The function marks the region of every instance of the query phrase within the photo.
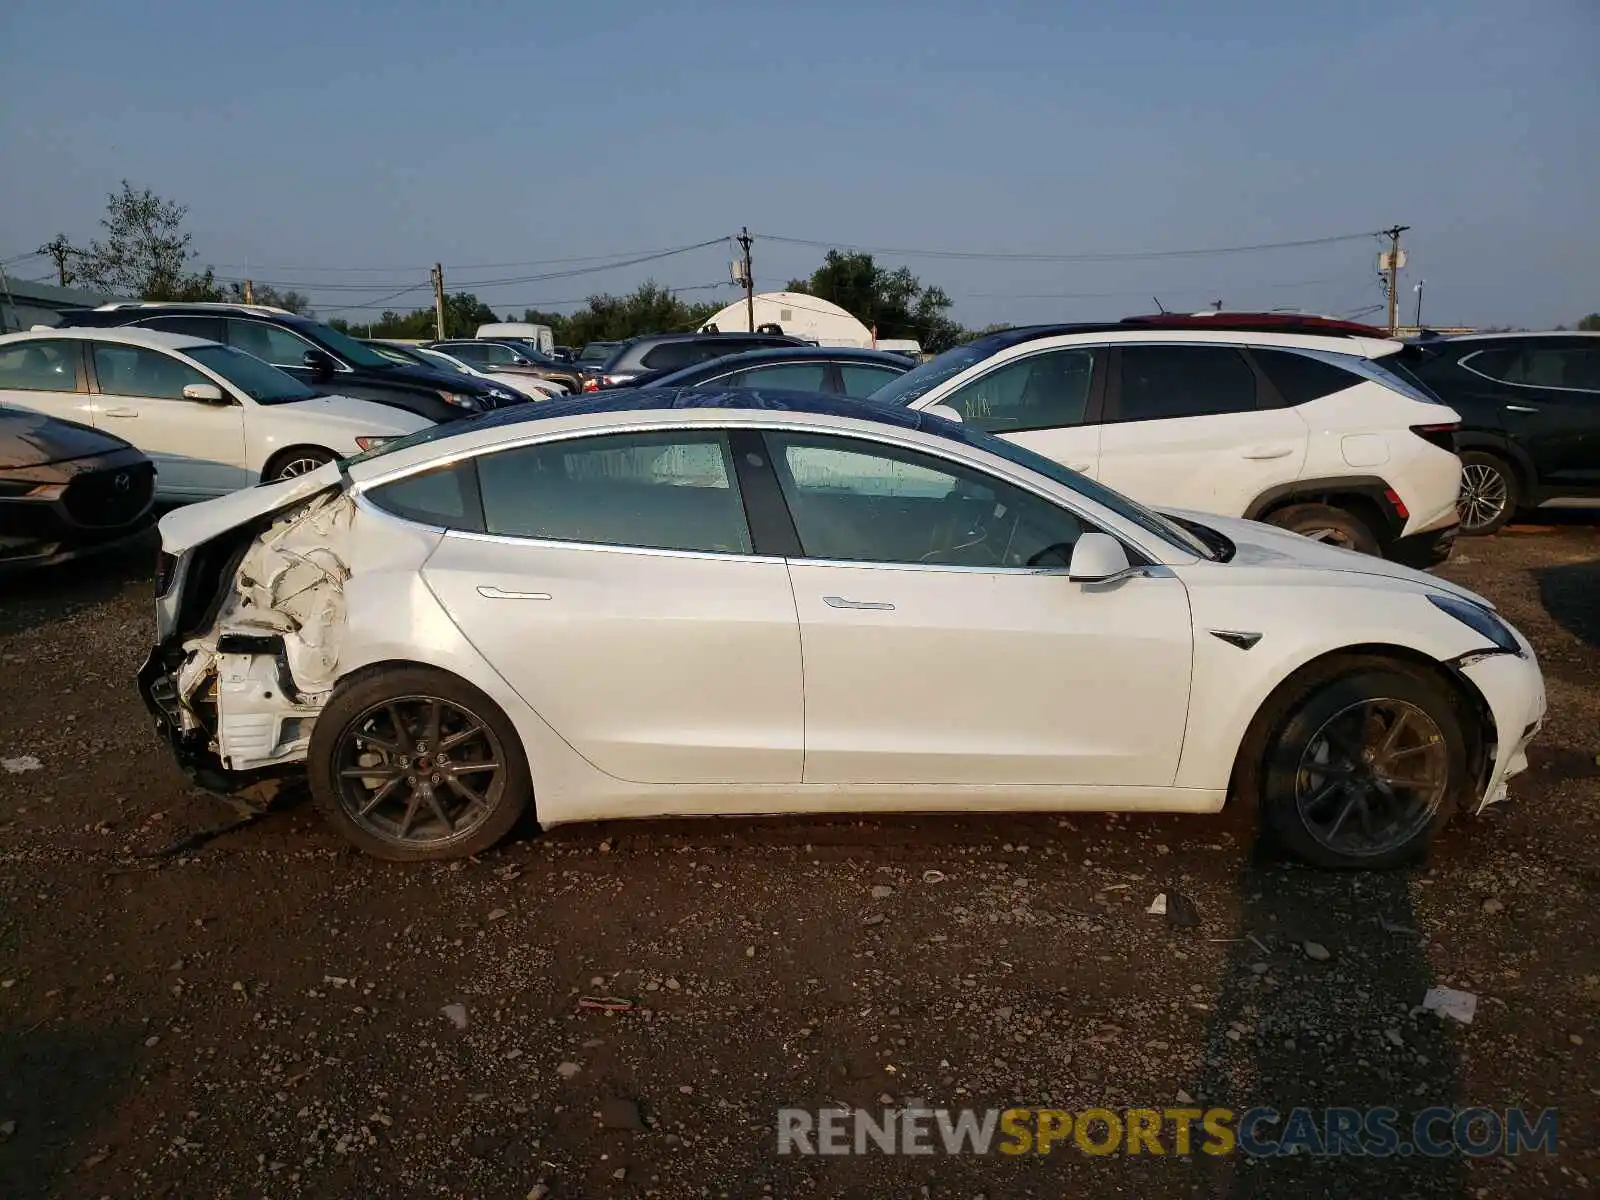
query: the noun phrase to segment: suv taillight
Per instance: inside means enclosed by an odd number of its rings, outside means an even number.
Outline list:
[[[1459,422],[1452,422],[1409,426],[1413,433],[1434,445],[1452,453],[1456,452],[1456,434],[1460,428]]]

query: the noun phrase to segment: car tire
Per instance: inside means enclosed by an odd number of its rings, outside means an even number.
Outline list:
[[[1424,855],[1434,834],[1450,819],[1470,789],[1469,742],[1455,700],[1440,681],[1405,663],[1372,659],[1334,660],[1274,697],[1255,730],[1256,757],[1242,780],[1256,790],[1264,836],[1292,855],[1315,866],[1332,869],[1384,869],[1404,865]]]
[[[261,482],[274,482],[307,474],[329,463],[336,461],[338,456],[331,451],[320,447],[303,446],[290,448],[274,456],[263,469]]]
[[[1378,555],[1382,552],[1377,536],[1367,523],[1347,510],[1322,503],[1304,503],[1290,505],[1274,512],[1264,519],[1269,523],[1318,541],[1372,555]]]
[[[1494,454],[1482,451],[1465,451],[1460,456],[1462,467],[1462,486],[1458,502],[1459,530],[1463,535],[1480,536],[1496,532],[1514,516],[1518,507],[1520,487],[1516,472],[1507,461]]]
[[[532,804],[532,788],[526,757],[514,726],[498,705],[478,688],[444,671],[422,666],[394,666],[359,673],[338,686],[314,725],[306,764],[315,804],[333,827],[356,847],[385,860],[415,862],[458,858],[486,852],[506,837]]]

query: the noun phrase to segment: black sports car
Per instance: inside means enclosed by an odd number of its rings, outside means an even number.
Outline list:
[[[86,552],[110,547],[140,535],[152,525],[155,467],[141,452],[122,440],[87,426],[0,406],[0,573],[59,562]]]

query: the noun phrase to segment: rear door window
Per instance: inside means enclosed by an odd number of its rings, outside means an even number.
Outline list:
[[[726,439],[722,433],[667,432],[582,438],[500,451],[477,459],[486,531],[491,534],[617,546],[749,555],[752,545]]]
[[[81,391],[79,380],[80,342],[72,339],[36,339],[0,347],[0,390],[63,392]]]
[[[1285,403],[1291,406],[1300,405],[1355,386],[1363,381],[1362,377],[1324,360],[1286,350],[1251,348],[1251,353]]]
[[[839,366],[845,395],[855,398],[865,398],[903,373],[889,368],[864,364],[840,363]]]
[[[137,324],[143,328],[185,335],[216,342],[224,342],[223,320],[218,317],[191,315],[166,315],[141,321]]]
[[[1229,414],[1253,411],[1258,407],[1255,375],[1241,353],[1236,348],[1154,345],[1123,347],[1120,352],[1120,388],[1116,419],[1127,422]]]
[[[749,388],[761,387],[816,392],[823,392],[826,387],[827,365],[823,363],[779,363],[754,367],[742,372],[739,378],[739,386]]]

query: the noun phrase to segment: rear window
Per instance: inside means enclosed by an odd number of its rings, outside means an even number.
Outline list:
[[[1361,377],[1333,363],[1286,350],[1252,348],[1252,354],[1286,404],[1293,406],[1306,403],[1357,385],[1363,381]]]
[[[707,360],[738,352],[746,347],[727,344],[686,341],[665,343],[657,346],[646,352],[641,361],[641,366],[649,370],[674,370]]]

